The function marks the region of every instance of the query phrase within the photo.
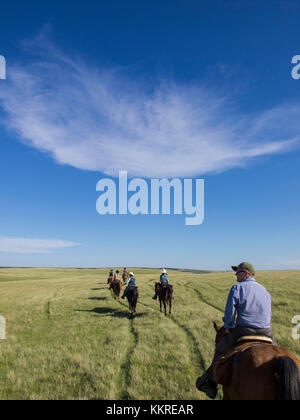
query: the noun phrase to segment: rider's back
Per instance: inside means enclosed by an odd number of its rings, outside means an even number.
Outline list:
[[[250,279],[233,286],[232,291],[237,307],[237,314],[236,325],[243,327],[247,327],[249,326],[257,328],[270,328],[271,318],[271,297],[265,288],[254,280]]]
[[[166,274],[162,274],[160,277],[160,282],[164,285],[168,284],[168,275]]]

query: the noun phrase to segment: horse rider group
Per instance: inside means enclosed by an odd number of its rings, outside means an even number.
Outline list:
[[[124,283],[127,287],[125,289],[121,298],[124,299],[129,288],[133,287],[137,287],[136,284],[136,280],[134,276],[133,272],[128,272],[126,268],[125,269],[124,267],[122,276]],[[153,297],[154,300],[156,300],[159,293],[160,287],[165,287],[169,284],[168,279],[168,275],[166,269],[162,269],[161,272],[160,278],[160,282],[159,283],[155,283],[155,294]],[[114,282],[121,282],[119,278],[119,272],[118,270],[114,271],[114,269],[111,269],[109,274],[109,278],[112,279],[110,283],[110,289],[111,287],[111,283]]]
[[[126,288],[121,298],[124,299],[128,290],[128,288],[132,287],[136,287],[136,280],[133,273],[131,272],[128,273],[127,267],[123,269],[122,277],[123,283],[121,281],[119,277],[119,270],[110,269],[108,281],[110,284],[109,290],[110,289],[112,288],[112,283],[117,282],[118,282],[123,285],[126,284]]]
[[[119,270],[117,270],[111,269],[109,273],[108,282],[111,283],[114,281],[116,282],[120,282],[119,274]],[[128,272],[126,268],[124,268],[123,271],[122,278],[125,282],[128,277]]]

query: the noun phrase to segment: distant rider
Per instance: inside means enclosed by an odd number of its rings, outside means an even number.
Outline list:
[[[155,284],[155,294],[152,299],[156,300],[157,299],[158,291],[158,287],[163,287],[168,285],[168,275],[166,269],[163,269],[161,272],[160,278],[160,282]]]
[[[108,284],[112,284],[110,283],[114,280],[115,274],[115,273],[114,269],[111,269],[109,273],[109,275],[107,281]]]
[[[117,271],[113,274],[113,280],[110,285],[109,289],[112,289],[112,283],[119,282],[120,282],[119,275],[119,270],[115,270]]]
[[[128,271],[126,267],[125,269],[124,267],[122,277],[124,283],[128,278]]]

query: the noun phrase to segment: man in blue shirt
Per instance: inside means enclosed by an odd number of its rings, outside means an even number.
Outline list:
[[[237,266],[231,266],[236,273],[237,283],[232,288],[229,294],[223,319],[224,323],[224,327],[228,332],[217,345],[213,361],[209,369],[197,381],[197,388],[201,391],[205,392],[210,398],[215,399],[217,392],[217,385],[213,377],[213,366],[216,360],[227,350],[235,344],[238,339],[243,336],[260,335],[266,336],[272,339],[273,343],[275,343],[270,326],[271,322],[271,296],[263,286],[256,282],[255,277],[255,270],[251,264],[244,262]]]

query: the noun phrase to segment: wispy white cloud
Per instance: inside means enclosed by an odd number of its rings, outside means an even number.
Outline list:
[[[200,83],[185,85],[161,79],[154,88],[125,76],[119,69],[100,69],[81,60],[71,58],[49,43],[42,34],[36,40],[22,44],[25,51],[39,55],[26,64],[10,66],[8,77],[0,92],[0,102],[6,113],[5,124],[17,134],[22,141],[41,151],[48,152],[59,164],[67,164],[80,169],[100,171],[113,176],[121,169],[128,170],[131,175],[147,177],[160,176],[191,176],[223,171],[232,168],[245,165],[248,161],[261,156],[288,151],[297,144],[300,137],[299,105],[285,104],[255,115],[245,116],[233,105],[234,101],[230,95],[221,95]]]
[[[49,253],[53,251],[70,247],[78,246],[81,244],[77,243],[68,241],[51,239],[35,239],[12,237],[0,237],[0,252],[14,253],[23,254],[40,254]]]

